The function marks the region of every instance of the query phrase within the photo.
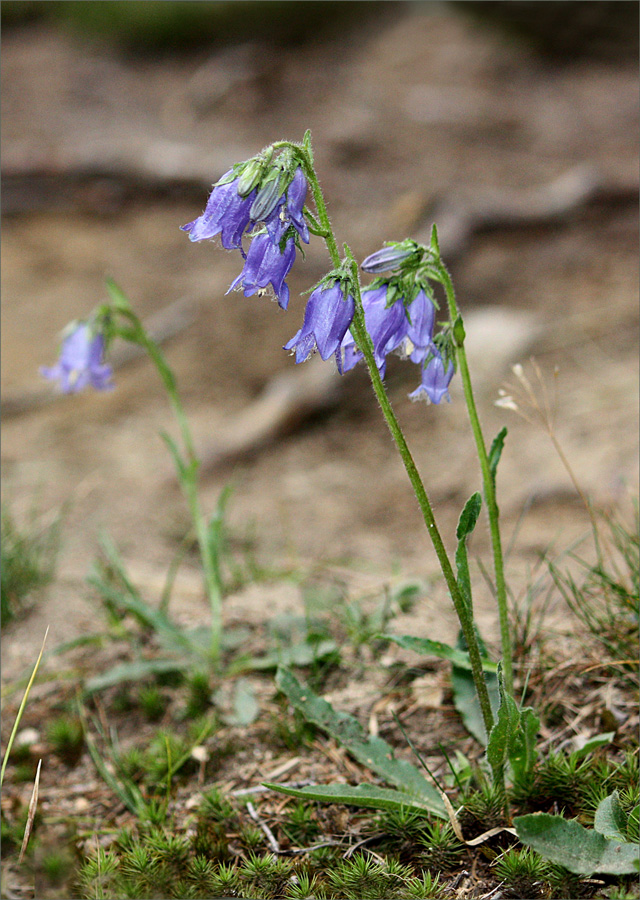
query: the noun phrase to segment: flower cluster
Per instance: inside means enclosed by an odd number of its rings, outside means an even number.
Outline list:
[[[274,147],[270,147],[257,156],[230,169],[214,186],[202,215],[182,228],[194,242],[219,236],[225,249],[239,249],[244,259],[243,271],[234,279],[228,290],[241,289],[247,297],[270,288],[283,309],[288,309],[289,289],[286,280],[302,242],[309,243],[309,229],[304,215],[315,221],[305,208],[308,185],[302,166],[303,159],[290,144],[274,161]],[[391,273],[390,277],[378,278],[361,294],[365,328],[372,341],[375,361],[383,378],[388,354],[395,352],[421,366],[421,385],[409,396],[437,403],[449,398],[448,388],[454,373],[453,352],[444,332],[434,338],[435,306],[428,279],[433,277],[434,253],[411,239],[387,245],[364,261],[361,268],[369,274]],[[305,311],[303,325],[284,348],[295,352],[296,363],[302,363],[317,349],[324,361],[334,355],[340,374],[351,369],[363,358],[363,352],[350,330],[356,310],[355,289],[348,264],[332,271],[311,292]],[[248,237],[251,242],[246,252],[242,241]]]
[[[104,362],[105,338],[97,323],[77,322],[70,326],[63,340],[58,361],[53,367],[41,367],[40,372],[47,379],[59,382],[62,393],[77,393],[89,384],[98,390],[108,390],[112,388],[112,368]]]
[[[286,310],[289,299],[289,289],[285,280],[294,262],[299,240],[309,243],[309,231],[304,216],[304,206],[308,188],[307,181],[298,160],[287,149],[273,162],[273,149],[269,148],[259,156],[233,167],[214,186],[202,215],[182,227],[192,241],[210,239],[220,235],[223,247],[229,250],[239,249],[245,259],[244,268],[229,289],[242,288],[246,297],[271,287],[281,307]],[[248,251],[244,252],[243,239],[248,234],[252,239]]]

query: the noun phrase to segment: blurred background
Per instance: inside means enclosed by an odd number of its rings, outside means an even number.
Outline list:
[[[489,441],[505,422],[511,429],[501,467],[499,491],[507,540],[519,529],[510,561],[514,579],[556,540],[563,547],[588,530],[588,518],[545,434],[494,403],[513,363],[535,357],[557,401],[556,432],[586,492],[605,508],[626,507],[637,488],[638,308],[638,4],[634,2],[137,2],[3,2],[2,6],[2,375],[4,499],[22,516],[35,504],[46,514],[66,509],[59,567],[64,602],[45,611],[57,637],[66,637],[90,615],[78,598],[102,528],[110,533],[138,579],[154,588],[189,525],[159,431],[170,423],[166,401],[151,365],[119,351],[115,392],[59,398],[37,373],[54,361],[60,329],[105,299],[104,278],[113,277],[162,335],[205,459],[203,486],[206,507],[212,509],[224,484],[234,483],[229,522],[239,542],[250,534],[263,563],[325,561],[386,577],[389,571],[428,575],[437,569],[408,485],[362,370],[340,379],[327,364],[296,367],[281,347],[301,326],[305,292],[328,270],[327,254],[317,240],[290,274],[292,301],[286,314],[268,300],[225,294],[242,261],[212,244],[191,244],[178,227],[201,213],[212,183],[229,167],[277,139],[299,140],[311,128],[317,164],[337,236],[362,258],[387,240],[426,236],[436,220],[466,319],[479,406]],[[407,401],[418,381],[415,366],[393,359],[387,384],[446,533],[452,535],[460,507],[480,482],[458,385],[441,409]],[[205,614],[195,570],[176,589]],[[474,535],[473,553],[486,553],[487,534]]]

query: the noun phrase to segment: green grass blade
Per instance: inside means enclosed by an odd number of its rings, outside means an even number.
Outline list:
[[[2,785],[7,764],[12,746],[15,739],[22,716],[27,703],[28,697],[37,673],[43,654],[49,628],[47,626],[41,648],[22,700],[10,735],[0,772],[0,786]]]

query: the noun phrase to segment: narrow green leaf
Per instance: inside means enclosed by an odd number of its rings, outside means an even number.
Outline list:
[[[514,823],[519,839],[550,861],[561,865],[576,874],[589,875],[596,873],[616,875],[631,874],[638,872],[640,845],[609,840],[597,831],[585,828],[574,820],[567,821],[561,817],[547,814],[535,814],[515,818]]]
[[[514,780],[521,780],[533,769],[537,756],[536,741],[540,725],[540,720],[533,708],[527,707],[520,710],[520,719],[509,754],[509,762],[512,769]]]
[[[456,536],[458,541],[462,541],[472,533],[476,525],[481,510],[482,500],[481,496],[479,492],[475,492],[468,499],[463,509],[459,519],[456,531]]]
[[[420,770],[406,760],[396,759],[393,748],[381,738],[368,736],[358,721],[350,715],[334,710],[330,704],[312,692],[307,686],[303,686],[288,669],[279,668],[275,682],[294,706],[301,711],[307,720],[312,722],[338,740],[356,760],[418,800],[436,816],[448,818],[439,791],[433,784],[425,779]]]
[[[614,789],[613,793],[608,796],[598,805],[594,819],[594,829],[606,838],[626,842],[627,818],[620,804],[618,791]]]
[[[457,579],[461,592],[467,603],[468,608],[472,609],[472,592],[467,553],[467,539],[475,528],[480,513],[482,502],[481,495],[476,491],[467,501],[460,516],[456,532],[458,543],[455,556],[457,571]]]
[[[573,751],[570,755],[575,760],[581,759],[600,747],[609,744],[615,737],[615,732],[609,732],[593,736],[593,737],[588,740],[577,750]]]
[[[125,312],[131,312],[131,306],[127,297],[119,286],[110,278],[106,278],[106,287],[113,305],[118,311]]]
[[[303,799],[332,803],[342,803],[355,806],[378,809],[394,810],[407,809],[434,813],[430,805],[408,795],[404,792],[365,783],[354,786],[345,784],[311,785],[303,788],[297,789],[273,783],[264,783],[264,786],[278,792]]]
[[[437,228],[434,222],[432,226],[430,245],[431,250],[436,258],[440,258],[440,252],[438,236]]]
[[[244,671],[253,670],[259,671],[273,669],[279,666],[288,667],[307,667],[328,657],[338,652],[338,645],[332,640],[327,639],[312,643],[307,641],[281,647],[262,656],[246,660],[242,667]]]
[[[506,427],[503,427],[494,439],[491,446],[488,456],[489,468],[495,486],[495,484],[497,469],[502,453],[504,446],[504,442],[508,432]]]
[[[463,668],[453,663],[451,673],[451,681],[454,705],[461,718],[464,725],[482,746],[487,746],[487,736],[484,721],[475,686],[470,668]],[[485,671],[485,680],[493,713],[496,714],[499,704],[499,698],[497,677],[495,673]]]
[[[470,671],[471,667],[469,657],[467,652],[444,643],[410,635],[403,636],[387,634],[377,636],[381,639],[393,642],[405,649],[409,649],[426,656],[434,656],[449,660],[457,666]],[[483,670],[488,673],[497,673],[497,664],[487,659],[482,659]]]
[[[161,431],[160,436],[167,447],[173,459],[175,467],[181,483],[184,483],[185,477],[187,476],[188,470],[183,460],[180,452],[175,441],[170,436],[166,431]]]
[[[141,660],[130,663],[124,663],[113,667],[107,671],[88,680],[85,684],[85,691],[91,693],[127,681],[139,681],[150,676],[169,672],[182,671],[187,667],[189,661],[161,659]]]
[[[509,758],[514,751],[516,733],[520,722],[520,712],[515,701],[505,690],[501,671],[498,671],[498,686],[500,698],[500,704],[498,710],[497,719],[490,733],[487,748],[487,758],[493,772],[502,772]]]

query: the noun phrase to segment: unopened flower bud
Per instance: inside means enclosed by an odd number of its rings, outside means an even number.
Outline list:
[[[367,257],[361,265],[362,270],[370,274],[378,274],[382,272],[392,270],[397,268],[404,262],[414,255],[416,251],[415,247],[408,247],[396,244],[385,247]]]
[[[244,198],[259,184],[263,169],[263,165],[260,159],[254,158],[247,163],[239,177],[236,185],[238,194]]]
[[[281,173],[276,170],[270,174],[260,188],[250,210],[250,216],[253,221],[264,221],[275,208],[283,192],[281,186]]]

